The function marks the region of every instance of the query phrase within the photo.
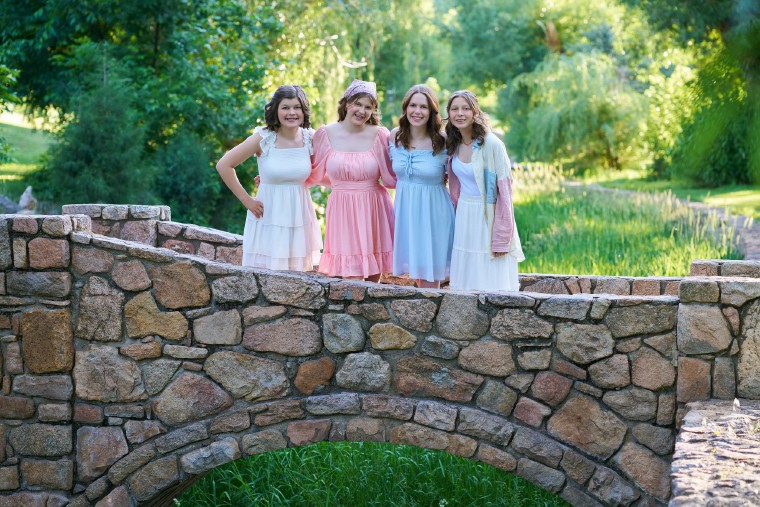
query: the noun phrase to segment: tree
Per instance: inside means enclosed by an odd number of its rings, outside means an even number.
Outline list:
[[[573,55],[553,55],[544,60],[533,72],[524,74],[515,79],[514,86],[525,88],[529,97],[530,111],[527,115],[527,156],[540,160],[562,160],[576,164],[594,164],[599,162],[609,168],[618,169],[641,156],[636,138],[640,137],[645,127],[646,112],[644,98],[621,79],[613,62],[609,57],[599,54],[577,53]]]
[[[139,116],[134,106],[135,96],[127,81],[120,77],[121,70],[105,55],[102,74],[86,76],[88,81],[94,81],[93,86],[73,98],[77,108],[75,118],[62,133],[59,143],[53,146],[51,156],[42,170],[41,178],[48,183],[47,188],[57,203],[68,203],[104,202],[111,203],[154,203],[152,191],[154,171],[144,156],[145,127],[139,123]]]
[[[541,10],[543,2],[539,0],[470,0],[457,2],[455,23],[450,29],[453,80],[458,88],[474,88],[479,91],[487,92],[503,85],[518,75],[532,70],[543,58],[547,51],[544,32],[537,21],[541,20]]]

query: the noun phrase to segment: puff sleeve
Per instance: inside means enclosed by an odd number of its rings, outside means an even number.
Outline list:
[[[311,146],[312,150],[311,157],[311,173],[304,183],[307,187],[316,185],[331,186],[330,181],[326,171],[326,163],[331,151],[331,148],[327,136],[326,127],[322,126],[316,131],[311,139]]]
[[[380,127],[373,147],[373,151],[378,164],[383,185],[388,188],[396,188],[396,175],[392,168],[392,163],[390,158],[389,147],[390,133],[386,127]]]
[[[259,126],[254,129],[254,133],[259,135],[261,138],[260,145],[261,153],[260,157],[266,157],[268,154],[272,146],[274,146],[276,139],[276,133],[270,130],[266,127]]]

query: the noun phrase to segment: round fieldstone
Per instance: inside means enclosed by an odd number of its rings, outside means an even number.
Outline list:
[[[311,321],[301,318],[292,318],[283,321],[259,324],[250,327],[245,331],[243,341],[244,347],[251,350],[262,352],[274,352],[288,356],[300,357],[316,354],[322,349],[322,342],[318,325]]]
[[[331,379],[335,371],[336,366],[334,361],[326,356],[319,359],[305,362],[300,365],[295,379],[294,384],[299,391],[305,394],[310,395],[319,389],[329,385]]]
[[[212,291],[214,299],[217,303],[244,303],[256,299],[258,292],[258,287],[254,273],[243,273],[238,276],[229,276],[212,281]]]
[[[512,348],[509,344],[494,342],[489,342],[477,341],[462,349],[458,357],[458,361],[461,367],[472,372],[501,377],[505,377],[516,371],[516,367],[512,358]]]
[[[489,328],[489,319],[486,313],[478,309],[478,300],[477,296],[454,294],[446,294],[442,300],[436,321],[439,333],[445,338],[457,340],[475,340],[486,334]]]
[[[592,381],[596,386],[607,389],[613,389],[627,387],[631,382],[631,377],[629,369],[629,360],[627,355],[623,354],[616,354],[611,357],[604,359],[593,364],[588,367],[588,371]]]
[[[686,354],[709,354],[724,351],[730,347],[732,340],[732,336],[727,322],[720,309],[717,305],[697,304],[681,304],[678,308],[678,318],[677,339],[679,352]]]
[[[93,345],[76,352],[76,360],[73,374],[74,376],[76,396],[85,400],[113,403],[121,403],[132,402],[144,399],[146,395],[137,361],[119,355],[117,348]]]
[[[610,332],[605,325],[561,323],[557,325],[557,333],[556,344],[559,351],[574,362],[584,365],[609,356],[613,354],[614,341]]]
[[[369,332],[372,347],[377,350],[391,350],[408,349],[413,348],[416,344],[416,337],[412,334],[404,329],[392,323],[380,323],[372,326]]]
[[[319,283],[308,279],[301,275],[279,273],[275,274],[262,274],[258,275],[263,294],[266,299],[273,303],[314,310],[324,307],[327,302],[325,290]]]
[[[226,409],[232,405],[233,399],[219,386],[205,377],[190,373],[184,373],[164,390],[162,394],[154,401],[153,410],[161,421],[169,425],[176,425],[198,420]]]
[[[391,303],[391,308],[394,314],[402,325],[406,327],[417,331],[426,332],[432,330],[432,322],[436,314],[438,308],[434,302],[426,300],[396,300]]]
[[[369,353],[359,353],[357,354],[349,354],[346,358],[344,363],[336,375],[336,384],[340,387],[362,391],[369,391],[374,392],[387,390],[390,384],[391,374],[390,364],[385,361],[379,356]]]
[[[675,382],[676,372],[671,362],[653,350],[645,347],[631,354],[632,360],[632,383],[637,386],[653,391],[657,391],[666,387],[672,386]]]
[[[154,268],[151,273],[156,300],[166,308],[173,309],[204,306],[210,303],[210,291],[203,273],[189,262],[176,262]]]
[[[341,314],[326,314],[323,318],[324,346],[332,353],[342,353],[359,351],[363,349],[366,340],[365,335],[360,323],[354,318],[349,315]]]
[[[228,311],[219,311],[210,315],[196,319],[193,323],[193,336],[197,343],[213,345],[238,345],[242,340],[242,334],[241,317],[237,310],[230,310]]]
[[[549,434],[590,454],[606,460],[617,451],[622,444],[627,431],[627,425],[608,411],[604,411],[598,403],[588,396],[578,395],[567,401],[547,422],[547,430]]]
[[[396,366],[396,375],[394,379],[394,385],[398,391],[407,396],[432,396],[442,398],[450,401],[469,402],[485,379],[481,376],[453,368],[448,364],[421,356],[412,356],[399,359]]]
[[[135,260],[119,263],[113,268],[112,279],[117,285],[124,290],[131,291],[141,291],[150,287],[152,283],[143,264],[139,261]]]
[[[204,369],[212,379],[219,383],[236,398],[243,398],[248,401],[259,401],[280,398],[288,394],[290,385],[282,363],[267,359],[257,357],[247,354],[230,351],[221,351],[210,355],[204,363]]]
[[[658,403],[657,396],[651,391],[635,387],[630,387],[623,390],[617,391],[609,391],[604,394],[602,399],[608,406],[624,417],[637,421],[645,421],[654,419],[656,415]]]
[[[549,322],[537,316],[532,309],[518,308],[507,308],[499,311],[493,319],[490,332],[493,337],[499,339],[508,341],[526,338],[546,338],[550,337],[553,331],[553,325]]]

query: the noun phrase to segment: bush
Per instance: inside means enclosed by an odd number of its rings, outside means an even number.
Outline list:
[[[162,202],[169,205],[172,211],[172,219],[176,221],[205,225],[209,224],[220,196],[220,178],[212,166],[212,162],[205,144],[200,141],[197,136],[185,130],[181,130],[156,152],[155,163],[157,168],[156,191]]]
[[[51,198],[61,204],[94,202],[148,204],[156,202],[152,192],[155,171],[144,155],[145,132],[132,105],[132,97],[129,89],[117,80],[105,82],[79,95],[76,117],[62,132],[60,142],[52,147],[49,158],[43,167],[41,177]]]

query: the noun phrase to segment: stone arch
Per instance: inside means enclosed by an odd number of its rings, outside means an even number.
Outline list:
[[[326,441],[379,442],[407,445],[436,450],[488,464],[517,475],[576,504],[590,505],[597,502],[572,484],[558,468],[565,468],[577,478],[593,472],[594,464],[555,440],[531,429],[485,412],[450,403],[373,394],[347,392],[334,395],[313,396],[301,400],[301,419],[294,403],[275,408],[269,403],[248,408],[231,407],[215,416],[185,426],[147,442],[119,460],[103,473],[111,488],[103,497],[106,505],[118,505],[126,499],[141,505],[168,505],[172,498],[206,473],[219,466],[251,455]],[[616,494],[624,499],[633,500],[638,496],[618,483]]]
[[[191,476],[182,465],[232,448],[244,452],[244,435],[281,435],[287,444],[298,429],[329,434],[341,426],[349,434],[442,449],[503,467],[575,503],[594,502],[611,505],[664,504],[670,496],[669,471],[677,413],[687,401],[736,395],[734,356],[739,354],[746,365],[757,354],[741,339],[747,306],[760,297],[759,282],[727,278],[737,264],[698,262],[696,272],[712,277],[631,279],[621,277],[525,276],[521,283],[532,291],[509,294],[473,294],[337,280],[312,275],[248,270],[224,261],[235,257],[235,236],[168,220],[164,208],[94,205],[81,211],[114,218],[104,225],[89,215],[0,217],[0,340],[4,372],[0,408],[0,505],[39,501],[51,505],[94,505],[108,497],[125,505],[152,501],[153,496],[133,492],[156,481],[154,471],[176,468],[178,476],[152,492],[156,495]],[[757,369],[745,368],[737,379],[746,384]]]

